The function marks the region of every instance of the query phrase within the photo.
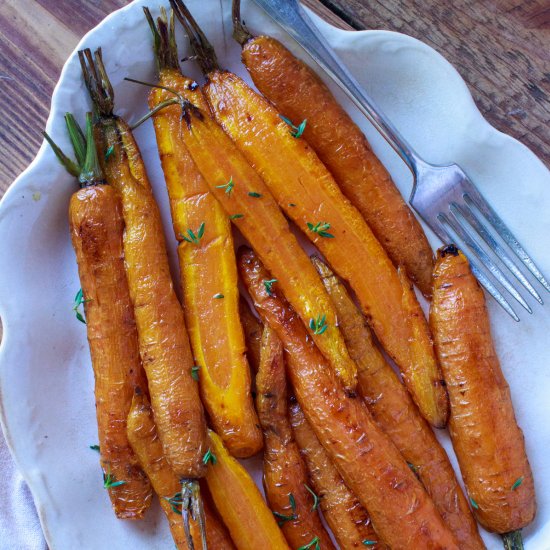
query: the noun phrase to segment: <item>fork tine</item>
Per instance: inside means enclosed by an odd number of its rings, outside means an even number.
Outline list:
[[[535,289],[527,279],[509,256],[504,249],[493,237],[482,222],[478,218],[467,202],[464,206],[456,203],[452,203],[451,208],[456,217],[456,212],[453,211],[454,207],[462,216],[481,236],[490,248],[509,269],[534,298],[541,304],[543,304],[543,300]]]
[[[472,256],[465,251],[464,251],[469,261],[471,269],[474,275],[480,283],[505,311],[517,322],[519,322],[519,318],[506,299],[488,278]],[[442,222],[438,218],[438,223],[434,224],[430,224],[443,243],[450,244],[456,241],[448,232]]]
[[[479,246],[466,228],[464,228],[459,219],[455,217],[448,217],[443,214],[439,214],[444,220],[448,224],[473,252],[505,289],[530,313],[533,313],[530,307],[525,301],[498,267],[487,254],[483,248]]]
[[[546,290],[550,292],[550,285],[537,266],[502,220],[477,190],[473,185],[468,185],[468,190],[464,195],[464,199],[473,203],[480,212],[494,228],[516,255],[526,266]]]

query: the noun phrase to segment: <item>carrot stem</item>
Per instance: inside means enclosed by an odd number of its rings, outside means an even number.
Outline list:
[[[190,518],[197,522],[201,536],[201,544],[203,550],[208,550],[206,535],[206,529],[204,508],[200,492],[200,486],[198,480],[190,479],[184,479],[182,482],[182,519],[186,540],[189,550],[196,550],[191,533],[190,526]]]
[[[236,41],[242,46],[251,39],[253,38],[253,35],[249,32],[244,23],[241,19],[240,10],[240,0],[233,0],[232,5],[233,36]]]
[[[503,534],[502,535],[503,542],[505,550],[523,550],[524,548],[522,536],[520,528],[518,530]]]

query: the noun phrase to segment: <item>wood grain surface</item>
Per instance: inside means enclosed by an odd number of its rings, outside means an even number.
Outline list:
[[[521,140],[550,165],[550,142],[547,129],[550,118],[550,6],[547,0],[398,0],[306,0],[306,4],[312,7],[328,20],[342,28],[368,29],[381,28],[399,31],[419,38],[437,49],[453,63],[468,83],[483,114],[499,129]],[[0,4],[0,124],[0,197],[14,179],[32,160],[42,141],[41,133],[49,111],[51,94],[64,62],[83,34],[98,23],[108,13],[127,4],[126,0],[4,0]]]

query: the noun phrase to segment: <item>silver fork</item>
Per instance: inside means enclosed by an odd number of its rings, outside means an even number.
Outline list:
[[[297,0],[253,0],[289,34],[294,38],[349,97],[363,114],[375,127],[409,167],[413,176],[413,188],[409,201],[414,209],[444,243],[465,244],[461,248],[469,260],[473,272],[483,286],[515,321],[520,319],[499,289],[503,287],[531,314],[532,309],[496,263],[488,250],[480,244],[483,240],[486,245],[532,296],[542,305],[542,298],[489,227],[495,231],[546,290],[550,292],[550,286],[541,272],[502,220],[482,196],[463,170],[456,164],[441,166],[431,164],[422,159],[390,121],[380,110],[334,52],[305,13]]]

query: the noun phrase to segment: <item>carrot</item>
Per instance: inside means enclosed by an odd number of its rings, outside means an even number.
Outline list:
[[[338,273],[353,289],[369,322],[381,343],[403,372],[410,391],[423,414],[435,427],[445,426],[447,414],[447,400],[445,388],[440,385],[434,385],[432,368],[423,369],[424,364],[437,367],[427,325],[414,323],[402,298],[402,286],[396,269],[358,210],[344,197],[331,174],[304,140],[281,120],[275,108],[234,74],[219,69],[208,42],[188,12],[184,13],[181,0],[177,0],[183,20],[202,68],[208,79],[204,91],[215,118],[264,181],[281,208],[319,249]],[[419,328],[426,333],[416,338]]]
[[[451,412],[449,430],[468,494],[477,519],[488,530],[499,533],[509,533],[506,538],[521,539],[518,530],[530,523],[535,516],[536,506],[533,478],[525,449],[523,433],[517,424],[508,385],[502,373],[491,336],[489,320],[483,292],[470,270],[466,257],[453,244],[439,250],[434,273],[433,302],[430,313],[430,322],[434,336],[436,348],[449,390]]]
[[[432,501],[397,449],[377,425],[360,399],[343,388],[319,351],[308,338],[304,327],[278,288],[269,295],[261,281],[270,276],[251,249],[239,251],[238,263],[241,276],[262,319],[273,328],[282,342],[288,355],[288,375],[297,400],[314,431],[347,485],[355,494],[362,505],[368,510],[374,528],[383,541],[392,548],[458,549],[458,545],[453,535],[444,524]]]
[[[204,475],[206,469],[202,459],[206,451],[206,425],[197,385],[192,375],[193,360],[186,331],[183,310],[173,289],[160,214],[152,192],[138,147],[127,124],[113,113],[113,93],[103,64],[100,49],[95,54],[95,60],[89,50],[79,53],[85,80],[98,116],[95,126],[95,140],[99,151],[106,152],[100,156],[100,162],[107,181],[120,195],[125,226],[123,245],[128,283],[136,321],[140,353],[146,373],[156,425],[167,459],[184,486],[183,492],[192,496],[185,501],[200,507],[198,479]],[[188,527],[188,511],[184,509],[184,522]]]
[[[260,367],[256,376],[256,385],[257,391],[256,404],[260,421],[263,429],[265,446],[263,463],[266,497],[290,546],[294,548],[314,547],[324,549],[334,549],[331,539],[322,524],[317,511],[318,498],[309,486],[307,470],[293,435],[288,415],[285,368],[282,343],[271,328],[265,327],[262,335]]]
[[[303,135],[322,161],[333,175],[342,191],[361,213],[397,268],[401,264],[426,297],[431,295],[431,273],[433,265],[433,253],[421,226],[399,192],[388,172],[372,150],[364,134],[340,105],[328,88],[310,67],[296,57],[280,42],[268,36],[253,36],[245,29],[240,20],[239,0],[233,0],[234,37],[242,46],[242,60],[258,90],[283,114],[296,123],[306,121]]]
[[[157,143],[169,196],[174,230],[177,240],[184,308],[202,400],[214,428],[234,456],[248,457],[257,453],[262,447],[262,436],[251,395],[251,377],[245,353],[244,335],[239,319],[237,272],[230,221],[222,207],[211,193],[181,138],[180,121],[181,109],[173,105],[157,112],[153,117]],[[203,109],[209,109],[198,84],[180,73],[174,31],[173,11],[168,24],[164,8],[156,26],[148,8],[144,9],[153,34],[159,75],[158,84],[179,94]],[[166,89],[153,88],[148,99],[151,108],[162,102]]]
[[[181,518],[181,506],[182,502],[180,481],[171,468],[165,458],[163,448],[157,433],[150,405],[146,397],[141,391],[137,391],[134,395],[131,408],[128,416],[127,429],[128,437],[143,469],[149,478],[154,489],[160,500],[161,506],[167,518],[172,535],[177,548],[181,550],[188,550]],[[208,505],[208,500],[204,498],[205,523],[207,544],[210,549],[225,549],[230,550],[235,548],[226,529],[214,512]],[[194,539],[200,537],[199,527],[196,522],[191,521],[191,530]]]
[[[358,389],[374,419],[393,442],[423,484],[444,521],[460,542],[463,549],[478,550],[484,548],[476,524],[447,455],[427,423],[422,417],[407,391],[374,343],[364,318],[343,284],[322,260],[314,256],[312,260],[321,277],[337,311],[340,326],[350,352],[358,367]]]
[[[256,550],[260,549],[281,550],[290,550],[271,512],[265,503],[256,485],[243,466],[229,454],[222,441],[214,432],[210,431],[209,436],[211,455],[206,476],[206,481],[216,507],[224,521],[238,550]]]
[[[245,340],[247,348],[247,355],[250,366],[255,373],[258,371],[260,362],[261,344],[262,333],[263,331],[261,323],[255,315],[251,312],[250,308],[245,299],[241,297],[239,305],[240,316],[241,322],[245,336]]]
[[[294,401],[290,407],[290,415],[293,432],[302,454],[307,464],[313,487],[318,496],[323,515],[342,550],[349,550],[366,546],[376,549],[387,548],[384,544],[378,541],[378,537],[372,526],[367,512],[346,485],[308,423],[298,403]]]
[[[75,316],[86,325],[95,383],[95,393],[100,462],[104,473],[104,486],[108,491],[116,516],[121,519],[141,519],[151,502],[151,488],[126,437],[126,420],[135,386],[144,387],[145,379],[139,355],[137,334],[123,261],[122,240],[124,226],[119,198],[113,188],[106,185],[98,161],[92,133],[92,120],[89,112],[86,121],[86,138],[71,113],[64,116],[76,158],[76,163],[69,159],[45,132],[44,135],[60,161],[73,176],[78,177],[81,188],[71,196],[69,208],[69,219],[71,238],[77,261],[81,288],[75,299]],[[79,310],[84,307],[85,318]]]
[[[244,236],[256,249],[273,274],[272,284],[281,286],[295,308],[309,328],[310,334],[348,387],[352,388],[355,384],[355,366],[350,358],[336,323],[336,318],[329,298],[307,256],[290,230],[288,223],[262,180],[223,131],[211,118],[208,113],[185,101],[182,106],[184,120],[180,127],[183,141],[212,193]],[[226,189],[229,181],[234,182],[229,193]]]

